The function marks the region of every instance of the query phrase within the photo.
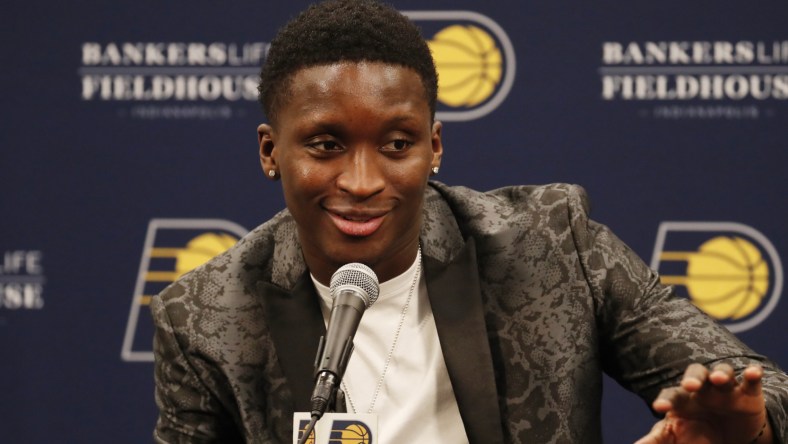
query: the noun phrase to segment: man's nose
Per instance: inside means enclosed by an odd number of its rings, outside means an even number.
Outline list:
[[[377,149],[364,149],[355,149],[351,152],[347,162],[345,162],[344,169],[339,175],[337,181],[338,187],[343,191],[358,198],[366,198],[381,192],[385,187],[385,175],[384,166],[379,162]]]

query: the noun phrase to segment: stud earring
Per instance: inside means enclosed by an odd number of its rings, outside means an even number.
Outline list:
[[[439,167],[437,166],[433,166],[435,167],[432,167],[431,171],[433,175],[437,175],[439,171]]]
[[[276,171],[273,169],[272,169],[268,171],[268,176],[271,178],[275,178],[276,176]]]

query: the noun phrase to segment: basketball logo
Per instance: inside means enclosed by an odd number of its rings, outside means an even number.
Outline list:
[[[126,361],[153,361],[152,343],[153,339],[153,322],[148,306],[152,297],[184,274],[203,264],[215,256],[227,250],[241,237],[248,232],[242,227],[226,220],[210,219],[153,219],[149,223],[131,306],[121,353],[122,359]]]
[[[310,444],[376,444],[375,438],[377,434],[378,420],[377,415],[371,414],[325,413],[321,419],[315,425],[306,442]],[[311,412],[294,412],[293,417],[293,442],[298,442],[304,435],[305,430],[311,420]]]
[[[775,307],[780,296],[783,279],[781,261],[770,241],[759,232],[745,225],[734,223],[708,222],[665,222],[660,225],[651,266],[660,273],[663,284],[676,286],[676,291],[690,299],[698,308],[721,322],[735,333],[752,328],[766,318]]]
[[[685,286],[694,304],[710,315],[720,320],[737,320],[747,316],[757,309],[765,295],[768,288],[769,267],[759,251],[752,243],[740,237],[717,236],[703,243],[697,252],[686,253],[676,252],[662,252],[661,260],[683,260],[687,262],[687,276],[662,276],[662,282],[666,284],[677,284]]]
[[[372,444],[372,435],[368,427],[362,421],[346,420],[335,420],[332,425],[331,432],[328,442],[336,444]]]
[[[507,34],[500,25],[488,17],[472,11],[402,11],[421,28],[425,36],[433,36],[426,40],[433,57],[438,75],[438,104],[435,118],[444,121],[463,121],[481,118],[491,112],[501,104],[508,95],[514,82],[516,64],[513,46]]]
[[[491,97],[500,81],[502,76],[503,61],[501,52],[498,48],[492,36],[479,27],[471,25],[454,25],[446,28],[436,34],[432,40],[428,41],[439,75],[438,101],[453,107],[470,107],[475,106]]]

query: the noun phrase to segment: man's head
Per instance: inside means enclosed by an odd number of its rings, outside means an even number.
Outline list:
[[[431,114],[434,118],[437,94],[437,74],[429,48],[415,25],[395,9],[372,0],[331,0],[311,6],[281,29],[271,43],[258,88],[260,102],[270,122],[275,125],[279,108],[291,92],[291,84],[294,74],[304,68],[320,65],[326,65],[342,61],[366,61],[405,66],[416,72],[421,80]]]
[[[372,267],[382,282],[405,271],[417,256],[425,190],[430,172],[439,166],[442,154],[441,123],[434,121],[436,74],[428,48],[415,27],[395,10],[367,0],[339,0],[314,6],[287,25],[275,39],[261,77],[260,95],[271,123],[258,126],[261,163],[267,177],[281,181],[286,204],[296,223],[302,251],[310,272],[326,285],[335,270],[348,262],[360,262]]]

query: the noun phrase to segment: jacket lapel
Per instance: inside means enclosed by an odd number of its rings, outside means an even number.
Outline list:
[[[267,323],[271,331],[280,365],[293,395],[293,407],[296,412],[310,412],[310,401],[314,384],[314,362],[317,351],[319,338],[325,334],[325,325],[316,293],[308,272],[303,274],[294,287],[292,293],[268,283],[260,283],[260,290],[265,299]]]
[[[451,262],[445,263],[425,256],[425,267],[429,297],[446,365],[458,405],[470,443],[503,443],[502,427],[489,342],[484,317],[476,260],[474,239],[470,238],[465,246]]]

